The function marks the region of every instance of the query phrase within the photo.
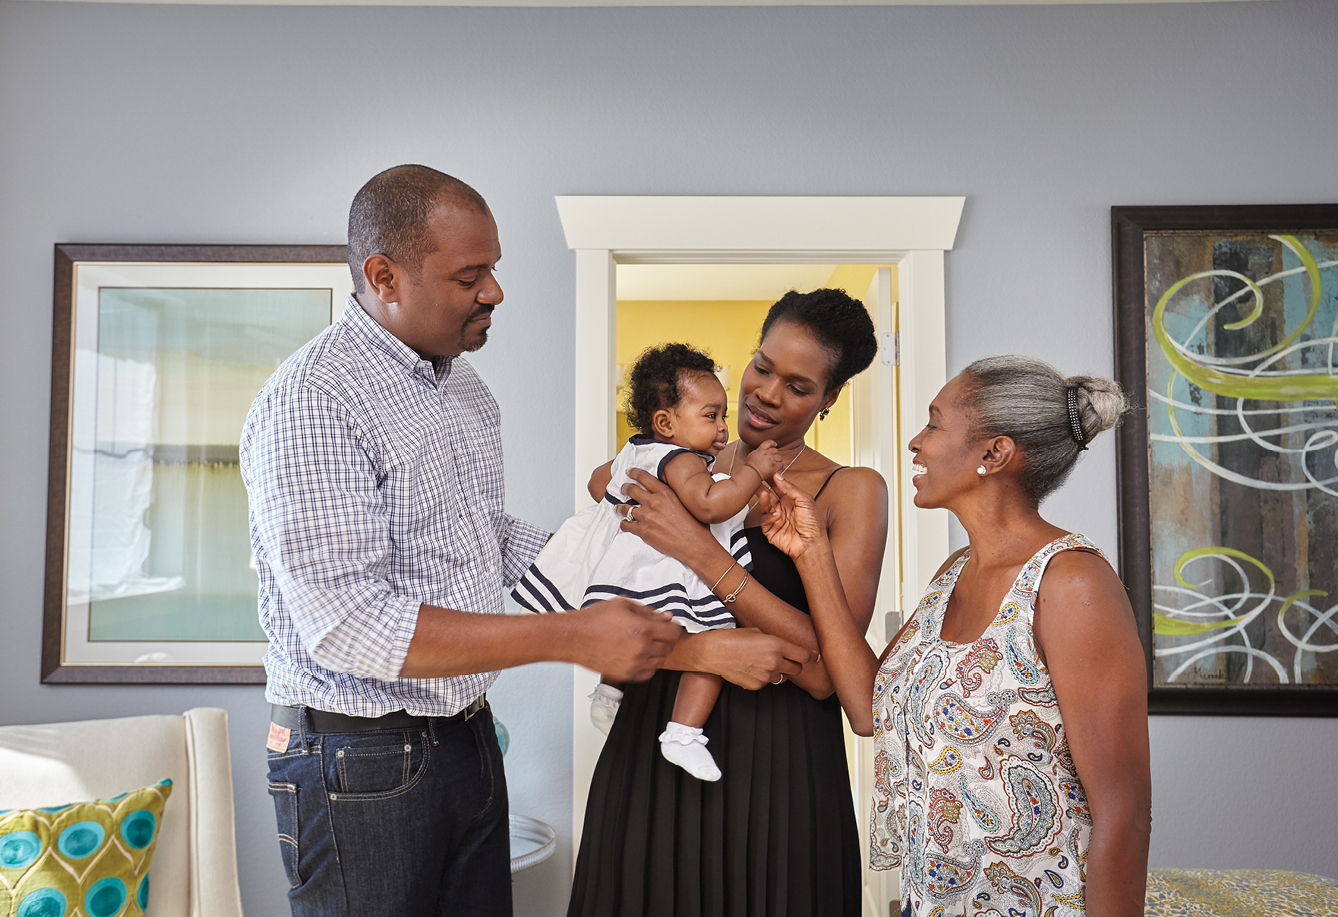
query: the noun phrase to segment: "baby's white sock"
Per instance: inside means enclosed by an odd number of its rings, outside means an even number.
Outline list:
[[[712,756],[705,746],[709,740],[703,734],[702,729],[670,721],[666,729],[659,737],[662,755],[670,762],[682,768],[697,779],[713,782],[719,780],[722,775]]]
[[[623,691],[607,684],[599,683],[590,696],[591,704],[590,714],[593,724],[607,737],[615,719],[623,696]]]

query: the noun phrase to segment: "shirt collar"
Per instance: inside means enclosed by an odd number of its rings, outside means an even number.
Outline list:
[[[454,356],[439,356],[429,360],[423,359],[411,348],[395,336],[365,311],[354,295],[350,295],[342,320],[356,335],[387,355],[410,375],[422,375],[435,385],[445,381],[450,375]]]

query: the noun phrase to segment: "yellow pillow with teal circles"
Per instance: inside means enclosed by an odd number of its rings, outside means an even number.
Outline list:
[[[114,798],[34,810],[0,811],[0,917],[139,917],[146,912],[149,892],[149,870],[165,806],[172,789],[171,780],[164,781]]]

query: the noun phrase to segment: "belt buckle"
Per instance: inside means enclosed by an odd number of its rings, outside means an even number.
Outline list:
[[[480,695],[464,709],[463,714],[466,721],[470,719],[476,714],[486,707],[486,695]]]

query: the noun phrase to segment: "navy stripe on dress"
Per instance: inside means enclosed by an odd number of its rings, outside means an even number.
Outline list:
[[[636,591],[621,586],[608,584],[594,584],[586,590],[583,606],[618,597],[625,597],[659,610],[666,610],[694,620],[707,628],[723,626],[733,622],[733,617],[719,599],[711,595],[696,600],[688,596],[683,584],[673,583],[652,590]]]
[[[513,589],[511,595],[520,605],[531,611],[538,613],[575,610],[574,608],[548,578],[543,575],[536,566],[532,565],[521,578]],[[535,601],[530,601],[526,597],[525,592],[529,593]]]

